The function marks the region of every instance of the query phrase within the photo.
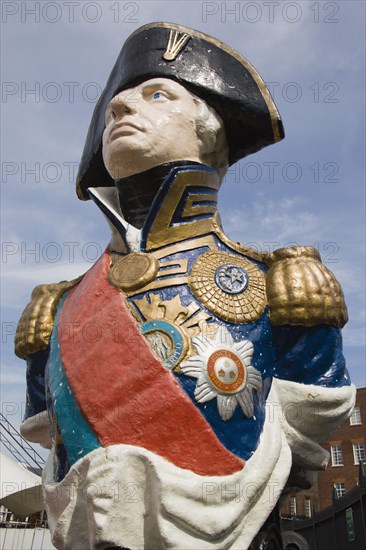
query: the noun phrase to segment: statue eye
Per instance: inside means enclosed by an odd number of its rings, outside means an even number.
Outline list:
[[[157,92],[159,91],[155,92],[154,91],[153,98],[154,99],[159,99],[161,96],[161,92]]]

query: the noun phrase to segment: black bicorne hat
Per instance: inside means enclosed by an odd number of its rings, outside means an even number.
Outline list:
[[[174,79],[214,108],[224,122],[229,149],[229,161],[230,165],[242,158],[280,140],[285,136],[281,119],[273,100],[261,77],[250,63],[234,50],[218,40],[205,34],[180,25],[167,23],[152,23],[139,28],[125,42],[114,66],[105,88],[94,110],[77,176],[77,192],[80,199],[88,199],[87,188],[111,186],[115,184],[104,166],[102,155],[102,136],[105,126],[105,111],[110,100],[121,91],[152,78],[161,77]]]

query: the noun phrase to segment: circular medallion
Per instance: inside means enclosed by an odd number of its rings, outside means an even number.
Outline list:
[[[122,257],[117,263],[115,263],[112,267],[109,273],[109,281],[116,287],[124,291],[133,291],[142,288],[154,280],[159,270],[159,262],[155,257],[149,254],[134,252]]]
[[[159,358],[167,369],[171,370],[177,365],[186,354],[188,346],[184,336],[178,327],[166,321],[160,320],[153,320],[143,323],[140,327],[142,332]]]
[[[208,359],[207,364],[207,373],[209,380],[214,387],[221,392],[232,394],[241,391],[245,385],[246,379],[246,369],[244,364],[237,354],[229,350],[223,349],[219,349],[212,353]]]
[[[221,290],[230,294],[237,294],[243,292],[246,288],[248,284],[248,275],[246,271],[241,267],[235,264],[223,264],[216,269],[214,277],[216,283]]]
[[[265,275],[254,262],[238,255],[220,251],[210,251],[200,255],[193,265],[188,280],[189,287],[194,296],[210,311],[220,319],[237,324],[250,323],[256,321],[262,314],[266,305]]]

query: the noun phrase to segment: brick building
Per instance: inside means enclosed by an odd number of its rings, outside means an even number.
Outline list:
[[[351,417],[340,426],[322,446],[330,453],[330,459],[326,470],[319,473],[317,484],[310,489],[291,493],[283,500],[280,510],[281,516],[285,518],[294,517],[301,519],[311,517],[315,511],[319,511],[331,505],[334,498],[338,498],[357,485],[359,477],[359,463],[366,460],[366,387],[357,389],[356,403]]]

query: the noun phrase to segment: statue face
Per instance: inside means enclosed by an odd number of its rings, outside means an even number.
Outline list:
[[[119,179],[148,169],[166,162],[178,160],[189,160],[201,162],[200,153],[200,143],[196,131],[196,105],[193,96],[181,85],[171,79],[161,78],[155,78],[146,81],[139,85],[122,91],[111,100],[106,110],[105,119],[106,127],[103,136],[103,158],[106,168],[113,179]]]

